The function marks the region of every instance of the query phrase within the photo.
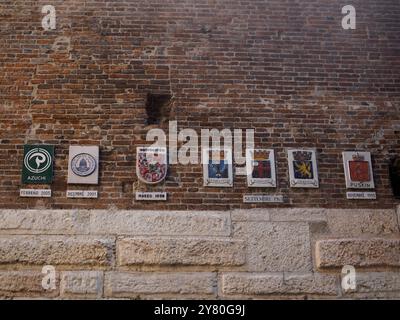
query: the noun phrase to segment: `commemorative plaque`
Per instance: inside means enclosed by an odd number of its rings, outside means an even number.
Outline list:
[[[252,195],[248,194],[250,195],[244,195],[243,198],[243,202],[246,203],[284,203],[285,201],[285,199],[283,195]]]
[[[203,174],[204,186],[227,187],[233,187],[233,177],[232,154],[232,149],[203,149]]]
[[[67,190],[67,194],[66,192],[67,198],[84,199],[97,199],[98,197],[98,191],[94,190]]]
[[[52,196],[52,192],[51,189],[20,189],[20,197],[31,198],[49,198]]]
[[[22,184],[51,184],[53,180],[54,147],[50,145],[24,145],[24,153],[22,173]]]
[[[343,157],[344,171],[345,171],[346,187],[349,189],[375,189],[374,183],[372,167],[371,160],[371,154],[368,152],[359,152],[356,151],[352,152],[342,152]]]
[[[376,200],[377,196],[375,192],[347,192],[346,195],[347,199],[352,200]]]
[[[68,181],[68,184],[87,184],[96,185],[98,184],[99,166],[99,146],[70,146],[69,151]]]
[[[137,147],[137,153],[136,170],[139,180],[147,184],[157,184],[163,181],[166,177],[168,168],[167,159],[167,149],[164,147]]]
[[[249,187],[276,187],[276,178],[275,161],[274,150],[270,149],[246,149],[246,154],[247,182]]]
[[[288,152],[289,172],[290,180],[290,186],[293,188],[319,188],[318,169],[317,171],[316,151],[313,149],[289,149]]]
[[[167,199],[167,193],[165,192],[136,192],[135,197],[136,200],[139,201],[166,201]]]

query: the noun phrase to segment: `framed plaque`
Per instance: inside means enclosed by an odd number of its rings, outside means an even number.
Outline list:
[[[370,152],[361,152],[353,151],[349,152],[342,152],[346,184],[347,189],[373,189],[375,188],[374,184],[373,173],[372,169],[371,156]]]
[[[54,147],[55,146],[49,145],[24,145],[24,152],[22,172],[22,184],[51,184],[53,180]]]
[[[246,160],[247,182],[249,187],[276,187],[276,179],[275,158],[273,149],[246,149]]]
[[[164,147],[138,147],[137,151],[136,172],[139,180],[147,184],[157,184],[163,181],[166,177],[168,168],[167,159],[167,149]]]
[[[232,149],[203,149],[203,174],[204,186],[227,187],[233,187],[233,178],[232,155]]]
[[[316,151],[313,149],[289,149],[288,152],[289,171],[290,183],[291,188],[319,188],[318,169],[317,171]]]
[[[68,184],[87,184],[96,185],[98,184],[99,168],[99,146],[70,146],[69,151],[68,181]]]

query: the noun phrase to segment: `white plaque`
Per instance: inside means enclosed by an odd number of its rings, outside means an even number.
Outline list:
[[[319,182],[317,165],[316,156],[316,151],[313,149],[289,149],[288,152],[289,174],[290,178],[290,186],[293,188],[319,188]]]
[[[167,193],[165,192],[136,192],[136,200],[139,201],[166,201],[167,199]]]
[[[69,151],[68,179],[68,184],[89,184],[96,185],[98,184],[99,166],[99,146],[70,146]]]
[[[245,167],[236,167],[235,170],[235,175],[238,176],[247,176],[247,168]]]
[[[284,203],[284,196],[282,195],[244,195],[243,198],[243,202],[246,203]]]
[[[355,151],[351,152],[343,152],[343,160],[346,182],[346,187],[349,189],[373,189],[375,188],[374,184],[373,173],[372,169],[371,156],[370,152],[360,152]]]
[[[93,198],[97,199],[98,197],[98,191],[94,190],[68,190],[67,193],[67,198]]]
[[[375,192],[347,192],[347,199],[356,200],[376,200],[377,197]]]
[[[51,189],[20,189],[20,197],[32,197],[45,198],[49,198],[52,196],[52,192]]]

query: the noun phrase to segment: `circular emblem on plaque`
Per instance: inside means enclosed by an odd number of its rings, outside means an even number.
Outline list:
[[[52,158],[50,154],[46,149],[40,148],[35,148],[31,150],[25,155],[24,162],[24,164],[28,171],[32,173],[39,174],[44,172],[50,168],[52,162]]]
[[[86,177],[92,174],[96,169],[96,162],[95,158],[91,155],[86,153],[76,155],[72,160],[71,163],[71,168],[74,174],[75,174],[81,177]]]

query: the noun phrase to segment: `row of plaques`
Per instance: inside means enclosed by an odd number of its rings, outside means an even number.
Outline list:
[[[50,184],[53,182],[54,146],[48,145],[24,145],[24,156],[22,174],[22,183],[27,184]],[[99,146],[70,146],[69,152],[68,171],[68,184],[87,184],[98,185],[99,167]]]
[[[273,149],[248,149],[246,152],[246,167],[242,171],[247,177],[247,182],[249,187],[270,187],[275,188],[277,184],[276,172],[275,153]],[[217,187],[233,187],[233,170],[232,149],[205,149],[202,153],[204,186]],[[290,186],[294,188],[319,188],[319,182],[316,155],[315,149],[288,149],[288,158],[290,182]],[[343,152],[343,161],[345,170],[346,186],[350,189],[375,189],[374,182],[370,152],[355,152]],[[164,180],[167,173],[167,153],[166,148],[156,148],[142,147],[138,149],[137,173],[140,180],[149,184],[155,184]]]
[[[277,184],[276,172],[275,153],[273,149],[253,149],[251,150],[246,150],[246,168],[245,173],[249,187],[270,187],[275,188]],[[288,160],[290,184],[291,188],[319,188],[318,170],[316,156],[316,151],[312,149],[288,149]],[[375,189],[374,182],[370,152],[355,152],[343,152],[343,161],[345,170],[346,186],[350,189]],[[205,154],[204,175],[205,186],[232,186],[233,182],[232,158],[232,154],[230,150],[218,151],[219,150],[211,150],[211,152]],[[212,155],[219,152],[218,162],[213,158],[207,158],[207,155]]]
[[[22,184],[50,184],[53,182],[54,170],[54,146],[50,145],[24,145],[24,152],[22,174]],[[68,184],[97,185],[99,174],[99,146],[70,146],[69,150],[68,173]],[[20,189],[20,197],[36,197],[47,198],[52,196],[51,189]],[[98,198],[98,190],[68,190],[66,194],[67,198]]]
[[[246,149],[246,166],[242,168],[236,168],[236,175],[246,175],[248,187],[276,188],[277,184],[275,153],[274,149]],[[22,175],[22,184],[51,184],[53,180],[54,146],[48,145],[25,145]],[[69,150],[68,173],[68,184],[97,185],[99,180],[99,146],[70,146]],[[211,187],[233,187],[233,162],[231,149],[211,149],[203,149],[202,157],[204,186]],[[315,149],[288,149],[289,182],[291,188],[319,188],[318,168]],[[158,184],[166,178],[168,169],[168,161],[167,148],[159,147],[137,147],[136,172],[139,180],[147,184]],[[342,154],[346,184],[347,189],[375,189],[370,152],[349,151]],[[136,200],[166,200],[166,195],[146,195],[141,193],[136,195]],[[348,199],[375,198],[370,194],[359,194],[348,192]],[[83,198],[90,197],[83,191],[68,191],[69,197],[73,197],[81,192]],[[249,202],[247,197],[243,202]]]

